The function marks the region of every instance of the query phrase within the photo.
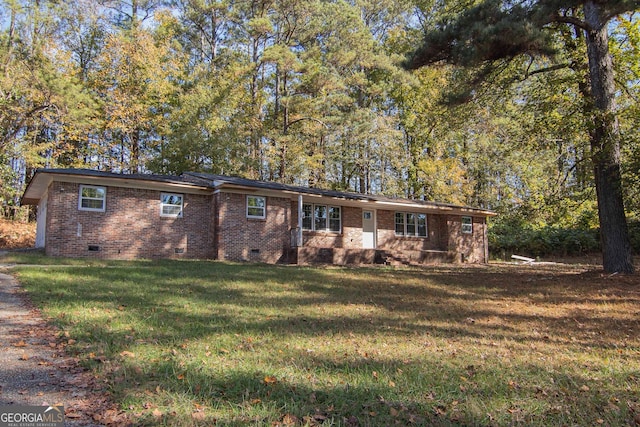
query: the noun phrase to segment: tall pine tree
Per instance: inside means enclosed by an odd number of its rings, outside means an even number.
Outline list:
[[[624,208],[620,157],[621,137],[616,115],[614,73],[609,48],[609,24],[616,16],[640,8],[640,2],[636,0],[605,1],[601,0],[542,0],[527,2],[516,2],[497,0],[486,0],[463,12],[455,18],[427,32],[422,46],[416,50],[407,63],[408,68],[416,68],[443,61],[473,69],[472,86],[480,84],[511,60],[522,55],[553,58],[558,45],[554,44],[554,29],[564,25],[573,26],[586,43],[588,60],[588,84],[583,92],[593,125],[588,129],[598,204],[604,271],[630,273],[634,270]],[[555,64],[543,70],[554,70],[571,64]],[[471,90],[463,94],[462,100],[471,95]],[[542,72],[542,67],[534,72]]]

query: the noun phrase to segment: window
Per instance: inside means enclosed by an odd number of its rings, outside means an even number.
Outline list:
[[[395,215],[395,234],[398,235],[404,235],[405,233],[405,214],[403,213],[397,212]]]
[[[179,194],[165,193],[161,193],[161,210],[160,215],[163,217],[168,217],[181,218],[183,213],[183,196]]]
[[[427,229],[426,214],[418,214],[416,218],[417,224],[417,235],[426,237],[427,235]]]
[[[406,213],[406,235],[411,236],[417,235],[416,234],[416,215],[412,213]]]
[[[340,208],[338,207],[329,207],[329,231],[334,232],[340,232],[341,230],[341,221]]]
[[[302,219],[302,228],[305,230],[339,232],[341,231],[341,208],[333,206],[304,204],[302,210],[303,214]]]
[[[78,210],[104,212],[106,205],[106,188],[97,186],[80,185],[79,194]]]
[[[302,228],[305,230],[310,230],[312,229],[313,217],[313,209],[312,205],[306,204],[303,205],[302,214]]]
[[[395,234],[399,236],[408,236],[427,237],[427,218],[426,214],[420,213],[413,213],[395,212]]]
[[[472,234],[473,232],[473,224],[472,217],[467,216],[463,216],[461,220],[462,220],[462,233],[468,234]]]
[[[247,196],[247,209],[246,214],[247,218],[253,218],[264,219],[266,216],[266,198],[261,196]]]
[[[314,208],[314,230],[325,230],[327,227],[327,206],[317,205]]]

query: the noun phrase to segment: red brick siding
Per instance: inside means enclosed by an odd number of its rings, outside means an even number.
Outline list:
[[[246,194],[221,192],[213,196],[184,194],[184,218],[160,218],[160,191],[107,186],[106,212],[78,211],[79,184],[54,182],[48,190],[47,213],[46,254],[54,256],[117,258],[211,258],[267,262],[272,263],[288,261],[292,229],[297,227],[297,201],[278,197],[267,197],[266,218],[262,220],[246,219]],[[486,262],[486,223],[484,217],[473,217],[473,234],[462,234],[461,229],[461,216],[428,214],[428,238],[395,236],[395,210],[376,210],[377,248],[390,251],[448,251],[460,254],[459,260],[478,263]],[[342,228],[341,233],[304,232],[304,246],[311,248],[335,248],[345,252],[362,249],[362,208],[341,206]],[[100,251],[89,251],[89,246],[98,246]],[[345,254],[344,259],[357,259]],[[178,248],[184,253],[175,253]]]
[[[486,241],[486,220],[482,217],[473,217],[473,233],[469,234],[461,232],[462,224],[461,216],[451,215],[447,217],[449,241],[449,250],[461,254],[461,261],[472,263],[483,263],[488,262],[485,249]]]
[[[217,258],[225,260],[246,261],[254,261],[270,263],[285,262],[290,245],[290,233],[289,228],[291,212],[291,204],[288,198],[266,197],[266,219],[250,219],[246,217],[246,195],[233,193],[218,193],[217,198],[218,214],[216,236]]]
[[[55,182],[50,185],[47,209],[47,228],[45,248],[47,254],[54,256],[113,258],[125,259],[142,258],[210,258],[212,254],[210,231],[211,219],[211,196],[184,194],[183,218],[170,218],[160,217],[160,191],[107,186],[106,203],[106,212],[79,211],[78,206],[79,184],[60,182]],[[99,251],[89,251],[89,246],[97,246]],[[181,249],[183,253],[176,253],[176,249]]]
[[[444,220],[442,215],[427,214],[427,231],[428,237],[395,236],[395,215],[396,211],[378,210],[377,213],[378,241],[377,247],[380,249],[400,251],[447,250],[442,244],[441,233],[442,229],[440,225]]]
[[[342,215],[343,247],[347,249],[362,249],[363,245],[362,237],[362,233],[363,219],[362,221],[363,212],[362,208],[344,207],[342,209]]]
[[[357,208],[344,206],[340,206],[341,210],[341,233],[318,231],[303,231],[304,247],[328,248],[331,247],[335,248],[358,249],[362,249],[362,208]],[[297,201],[291,201],[291,228],[294,229],[298,227],[298,205]],[[330,206],[338,206],[334,204],[327,204]]]

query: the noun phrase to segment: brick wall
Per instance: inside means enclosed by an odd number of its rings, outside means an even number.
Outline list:
[[[360,208],[341,206],[342,225],[341,233],[320,231],[303,231],[304,247],[329,248],[362,249],[362,209]],[[298,227],[297,220],[297,202],[291,202],[292,214],[292,228]]]
[[[221,192],[215,197],[218,208],[217,228],[216,235],[217,258],[223,260],[246,261],[253,261],[270,263],[287,262],[290,245],[291,202],[288,198],[266,197],[266,219],[251,219],[246,217],[246,194],[241,194]]]
[[[473,217],[473,232],[469,234],[461,232],[462,225],[460,216],[451,215],[447,217],[449,241],[449,250],[457,252],[461,255],[460,261],[472,263],[483,263],[488,262],[485,246],[486,242],[486,220],[482,217]]]
[[[441,236],[442,230],[441,223],[446,221],[445,217],[441,215],[427,214],[427,231],[428,237],[395,236],[395,211],[383,210],[377,210],[378,239],[378,243],[377,247],[384,250],[407,251],[440,250],[446,251],[447,247],[443,243]]]
[[[363,222],[362,218],[363,212],[362,208],[344,207],[342,209],[343,247],[349,249],[362,249],[363,245],[362,236],[362,230]]]
[[[246,194],[221,192],[213,196],[184,194],[183,218],[166,218],[160,216],[160,191],[107,186],[106,212],[78,211],[79,184],[54,182],[48,190],[47,213],[46,253],[53,256],[90,257],[131,259],[136,258],[215,258],[224,260],[251,261],[273,263],[289,261],[291,230],[297,228],[297,202],[288,198],[266,197],[266,219],[250,219],[246,217]],[[377,210],[377,249],[390,251],[448,251],[460,254],[460,259],[469,262],[486,262],[486,225],[484,217],[473,217],[473,234],[461,233],[461,216],[428,214],[428,238],[395,236],[395,210]],[[304,231],[304,246],[311,248],[335,248],[345,252],[343,258],[353,258],[350,251],[362,249],[362,208],[342,206],[342,229],[340,233]]]
[[[138,258],[211,258],[213,254],[211,243],[211,196],[184,194],[183,218],[172,218],[160,217],[160,191],[106,186],[106,212],[78,211],[79,184],[60,182],[53,182],[49,189],[47,212],[46,254],[53,256],[88,257],[129,259]]]

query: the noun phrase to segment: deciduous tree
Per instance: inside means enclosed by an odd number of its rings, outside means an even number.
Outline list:
[[[498,0],[486,0],[427,33],[423,44],[415,53],[408,63],[409,67],[415,68],[441,61],[446,61],[476,69],[473,77],[476,83],[493,74],[502,64],[522,55],[552,57],[558,47],[553,37],[555,26],[570,25],[583,32],[587,49],[589,86],[585,92],[589,102],[585,103],[590,110],[593,125],[590,129],[591,152],[598,203],[604,270],[610,272],[633,272],[633,263],[624,209],[620,162],[620,134],[615,105],[614,71],[609,50],[609,33],[611,20],[617,16],[640,7],[640,2],[631,0],[607,1],[566,1],[544,0],[520,3]]]

